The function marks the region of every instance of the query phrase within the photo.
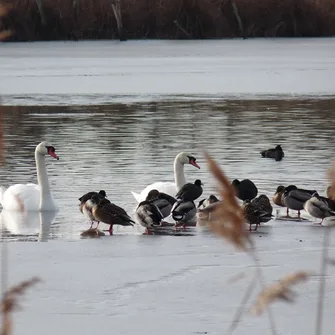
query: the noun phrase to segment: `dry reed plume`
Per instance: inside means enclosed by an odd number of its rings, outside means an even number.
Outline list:
[[[219,184],[218,190],[219,188],[220,195],[224,200],[212,208],[212,213],[210,213],[210,219],[207,223],[209,228],[215,233],[234,245],[238,249],[245,251],[248,251],[252,245],[252,241],[249,232],[246,231],[245,220],[241,207],[236,199],[233,187],[224,173],[216,163],[206,152],[205,155],[208,163],[209,169],[217,180]]]
[[[233,187],[224,173],[213,159],[206,152],[205,154],[209,169],[218,182],[218,187],[222,201],[210,207],[206,213],[208,218],[207,225],[212,231],[232,244],[238,249],[247,252],[252,258],[256,267],[256,273],[249,285],[244,295],[240,305],[236,311],[232,322],[227,330],[227,334],[231,334],[236,328],[240,321],[246,307],[257,282],[261,285],[262,289],[251,309],[251,313],[258,316],[266,310],[269,318],[271,333],[276,334],[276,328],[273,316],[270,307],[271,303],[279,299],[289,302],[293,302],[293,292],[290,286],[306,280],[310,275],[304,271],[298,271],[285,277],[277,283],[270,286],[266,286],[261,266],[256,253],[256,249],[250,234],[246,229],[245,218],[241,207],[237,201]],[[236,278],[242,278],[241,274]]]
[[[300,271],[286,276],[277,283],[274,284],[263,289],[261,293],[258,296],[256,301],[252,307],[251,306],[250,312],[255,315],[259,315],[263,313],[268,307],[272,303],[277,300],[283,300],[287,302],[294,302],[294,294],[292,290],[291,291],[291,286],[300,282],[307,280],[309,276],[309,273],[302,271]]]
[[[41,279],[34,277],[29,280],[21,282],[21,283],[11,288],[5,292],[1,302],[1,313],[3,316],[3,323],[0,335],[10,335],[12,332],[12,325],[11,314],[15,309],[19,308],[18,300],[19,296],[23,295],[27,289],[39,282]]]

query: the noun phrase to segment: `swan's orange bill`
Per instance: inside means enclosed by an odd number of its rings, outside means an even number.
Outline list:
[[[199,170],[200,168],[200,167],[193,159],[192,161],[191,159],[190,164],[198,168]]]

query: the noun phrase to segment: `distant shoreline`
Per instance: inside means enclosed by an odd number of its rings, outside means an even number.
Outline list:
[[[10,11],[0,20],[0,30],[11,30],[12,34],[6,41],[35,41],[121,39],[191,39],[236,38],[266,37],[322,37],[335,36],[335,1],[329,0],[260,0],[256,1],[246,0],[176,0],[120,0],[120,11],[118,11],[117,0],[25,0],[2,0],[1,4],[10,4]]]

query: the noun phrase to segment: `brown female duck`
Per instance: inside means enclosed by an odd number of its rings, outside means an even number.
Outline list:
[[[246,220],[249,224],[249,229],[251,232],[251,226],[256,224],[255,231],[256,231],[259,225],[266,222],[270,221],[272,217],[272,207],[269,198],[265,195],[261,195],[252,201],[248,200],[245,200],[242,206],[242,212]]]
[[[98,226],[100,222],[110,225],[109,231],[110,235],[113,235],[113,225],[131,226],[135,223],[130,217],[124,209],[112,203],[106,199],[101,199],[98,195],[93,195],[90,200],[93,204],[92,213],[95,220],[98,221]]]
[[[278,206],[282,207],[286,207],[286,212],[286,217],[290,217],[289,214],[289,208],[287,208],[284,203],[283,200],[283,196],[286,188],[283,186],[281,185],[277,187],[277,189],[272,198],[273,203]]]

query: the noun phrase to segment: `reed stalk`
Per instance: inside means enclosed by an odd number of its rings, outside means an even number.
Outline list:
[[[324,310],[325,291],[326,285],[326,277],[328,261],[328,252],[330,240],[330,236],[331,228],[327,226],[328,227],[324,227],[323,247],[321,259],[320,280],[318,297],[317,308],[316,324],[315,335],[322,335],[323,318]]]
[[[235,1],[233,0],[232,2],[232,6],[233,12],[238,23],[239,28],[243,39],[246,39],[246,37],[243,23],[239,13],[239,11]]]
[[[121,1],[119,0],[115,0],[115,3],[112,4],[112,8],[116,19],[118,34],[120,42],[121,41],[126,41],[126,39],[124,33],[122,18],[121,11]]]
[[[46,25],[47,22],[46,17],[44,12],[42,0],[36,0],[36,2],[39,12],[41,19],[41,23],[44,25]]]

